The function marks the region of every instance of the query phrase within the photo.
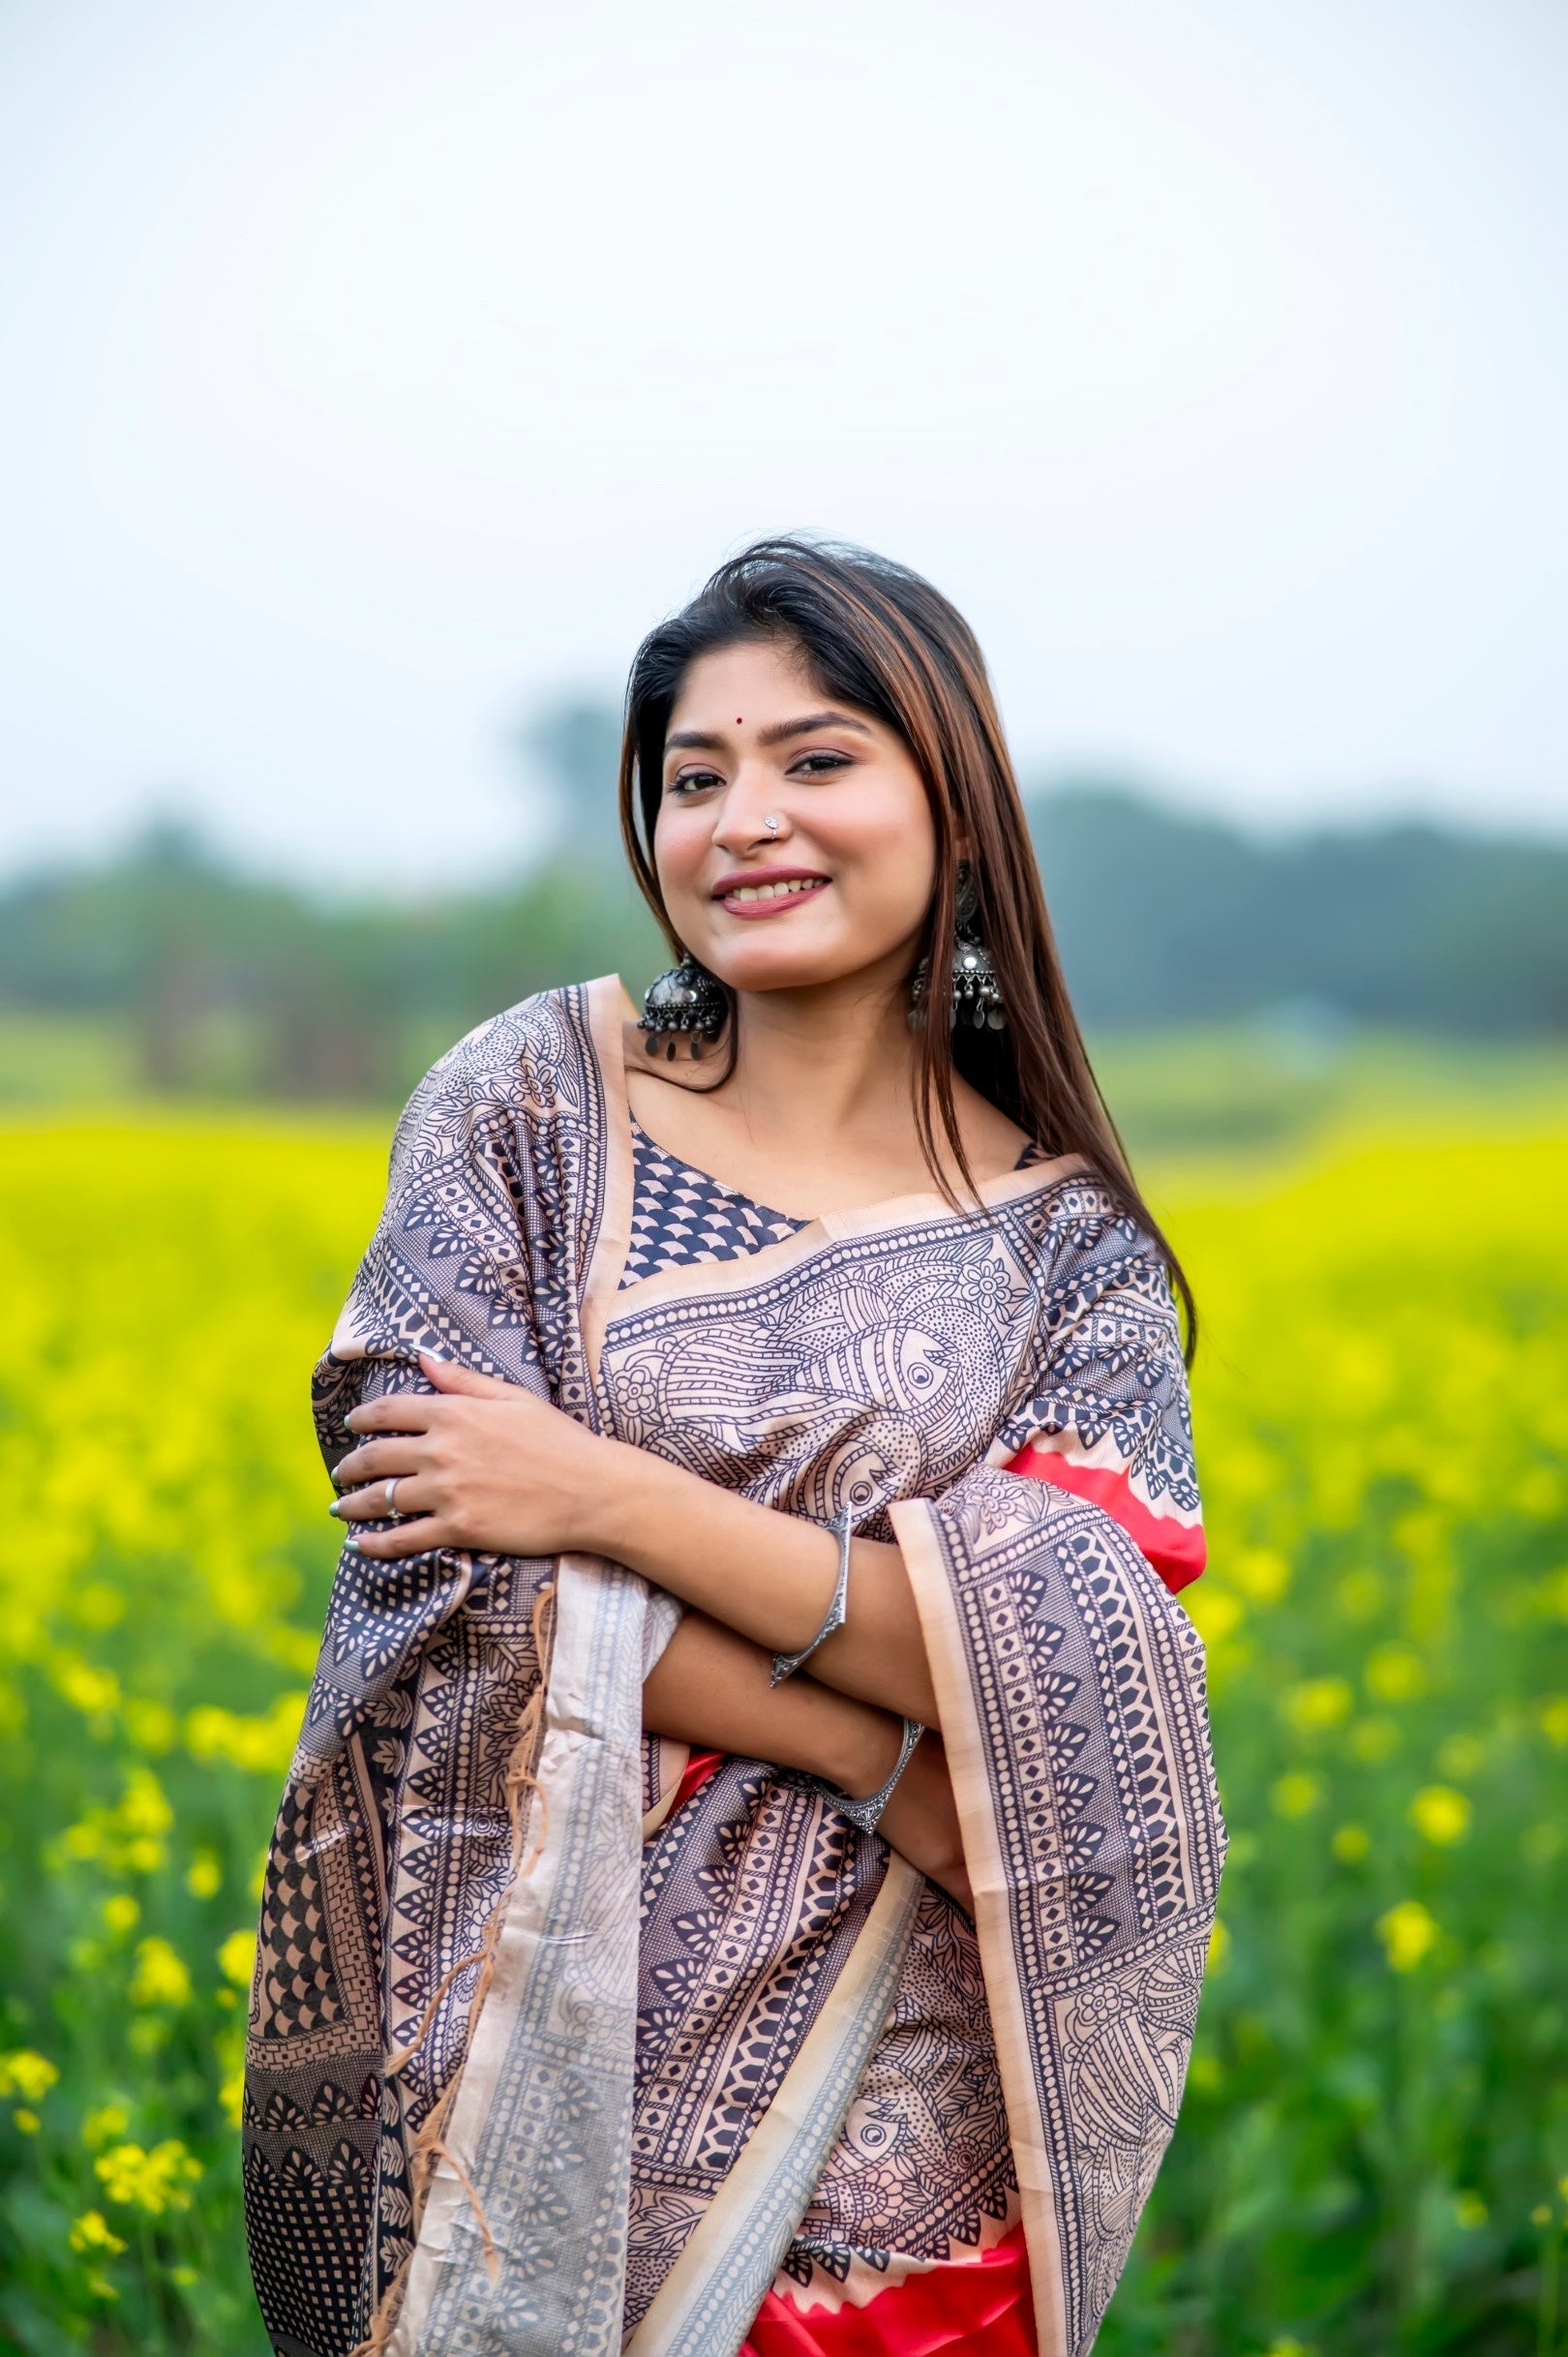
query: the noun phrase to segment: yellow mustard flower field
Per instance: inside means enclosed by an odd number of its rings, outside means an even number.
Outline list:
[[[1239,1171],[1149,1170],[1206,1314],[1195,1389],[1213,1568],[1188,1598],[1209,1642],[1219,1760],[1233,1846],[1185,2118],[1101,2345],[1101,2357],[1386,2357],[1389,2351],[1534,2357],[1568,2349],[1568,2284],[1560,2284],[1568,2143],[1568,1126],[1490,1110],[1472,1128],[1355,1129]],[[0,1282],[6,1312],[0,1406],[0,2343],[34,2355],[259,2357],[263,2344],[245,2278],[234,2119],[260,1858],[311,1670],[336,1543],[307,1414],[307,1379],[379,1203],[385,1127],[134,1117],[12,1125],[0,1133]]]

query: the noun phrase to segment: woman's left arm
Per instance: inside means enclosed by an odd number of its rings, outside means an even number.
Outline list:
[[[395,1561],[440,1547],[528,1556],[584,1551],[618,1561],[771,1652],[794,1652],[809,1644],[829,1612],[837,1580],[838,1541],[832,1532],[798,1515],[764,1506],[633,1446],[598,1435],[521,1388],[427,1356],[421,1361],[436,1396],[404,1393],[355,1408],[347,1419],[360,1443],[337,1466],[338,1481],[355,1485],[332,1509],[345,1522],[385,1521],[387,1481],[395,1479],[398,1521],[358,1534],[359,1550],[371,1559]],[[852,1545],[847,1622],[810,1655],[811,1675],[841,1692],[935,1727],[937,1706],[916,1605],[898,1547],[857,1538]]]

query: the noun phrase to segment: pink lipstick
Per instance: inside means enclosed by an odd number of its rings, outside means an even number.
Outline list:
[[[829,880],[818,871],[787,866],[769,866],[728,871],[715,885],[712,895],[732,915],[751,921],[776,915],[810,898],[827,886]]]

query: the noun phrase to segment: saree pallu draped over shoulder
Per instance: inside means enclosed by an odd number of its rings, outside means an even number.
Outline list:
[[[953,2252],[997,2262],[1020,2240],[1041,2357],[1085,2357],[1115,2283],[1180,2103],[1222,1854],[1197,1636],[1170,1593],[1203,1559],[1185,1386],[1167,1279],[1151,1243],[1081,1168],[1027,1166],[982,1188],[984,1217],[958,1215],[934,1193],[819,1222],[740,1260],[670,1269],[621,1288],[633,1221],[632,1148],[621,1064],[625,996],[616,979],[540,995],[472,1033],[431,1071],[397,1127],[386,1208],[314,1385],[318,1435],[329,1466],[351,1445],[342,1419],[358,1400],[421,1385],[421,1349],[529,1386],[587,1423],[783,1510],[899,1541],[934,1671],[975,1898],[975,1922],[788,1770],[734,1760],[671,1815],[687,1752],[642,1737],[641,1687],[679,1611],[622,1566],[579,1556],[540,1562],[443,1551],[390,1566],[344,1553],[266,1874],[248,2046],[244,2182],[254,2274],[280,2357],[342,2357],[360,2344],[426,2357],[736,2357],[761,2311],[842,2317]],[[971,1959],[971,2056],[950,2003],[928,1998],[940,1957]]]

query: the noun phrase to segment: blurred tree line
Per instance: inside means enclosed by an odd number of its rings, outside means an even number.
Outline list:
[[[413,905],[330,905],[295,889],[245,876],[180,826],[154,825],[131,850],[101,866],[34,873],[0,886],[0,1021],[69,1017],[112,1026],[128,1061],[127,1087],[340,1101],[398,1097],[437,1052],[484,1015],[549,983],[618,968],[635,991],[663,961],[660,938],[625,877],[613,801],[618,722],[610,707],[583,699],[556,707],[529,733],[530,750],[553,781],[554,848],[526,875]],[[1274,842],[1166,806],[1113,782],[1081,778],[1031,794],[1029,811],[1066,966],[1084,1021],[1097,1031],[1246,1019],[1303,1005],[1327,1017],[1493,1039],[1564,1035],[1568,1018],[1568,845],[1473,835],[1420,823],[1315,831]]]
[[[1182,813],[1109,783],[1065,781],[1030,800],[1031,819],[1063,959],[1084,1020],[1096,1029],[1253,1016],[1289,1002],[1313,1001],[1348,1019],[1482,1038],[1568,1034],[1568,843],[1468,833],[1419,821],[1316,831],[1275,841],[1251,836],[1218,820]]]

